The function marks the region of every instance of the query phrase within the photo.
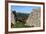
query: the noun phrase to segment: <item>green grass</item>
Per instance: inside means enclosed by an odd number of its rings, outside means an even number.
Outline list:
[[[21,28],[28,27],[32,27],[24,24],[26,23],[19,22],[15,22],[17,23],[14,25],[14,28]]]

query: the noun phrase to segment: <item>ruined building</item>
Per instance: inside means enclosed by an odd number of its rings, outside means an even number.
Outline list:
[[[39,8],[35,8],[37,9],[32,9],[32,11],[29,16],[27,20],[26,19],[26,24],[24,25],[31,25],[29,26],[39,27],[41,23],[40,19],[41,21],[41,9]]]

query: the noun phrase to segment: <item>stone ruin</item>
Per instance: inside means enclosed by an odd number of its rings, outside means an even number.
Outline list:
[[[26,24],[24,25],[34,26],[35,27],[39,27],[41,23],[41,9],[39,8],[35,9],[32,9],[32,11],[29,16],[27,20],[26,19]]]

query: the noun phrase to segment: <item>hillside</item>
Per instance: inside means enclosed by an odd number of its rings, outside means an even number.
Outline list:
[[[27,25],[25,25],[27,19],[29,15],[30,14],[24,13],[16,13],[15,20],[15,27],[14,25],[15,28],[26,27],[31,27]]]

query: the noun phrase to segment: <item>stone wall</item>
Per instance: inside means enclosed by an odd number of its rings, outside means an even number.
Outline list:
[[[15,22],[14,15],[15,14],[11,13],[11,23],[14,24]]]
[[[29,16],[27,20],[26,19],[26,24],[24,25],[31,25],[29,26],[39,27],[41,23],[40,19],[41,21],[41,11],[40,10],[42,9],[38,8],[36,9],[32,9],[32,11]]]

